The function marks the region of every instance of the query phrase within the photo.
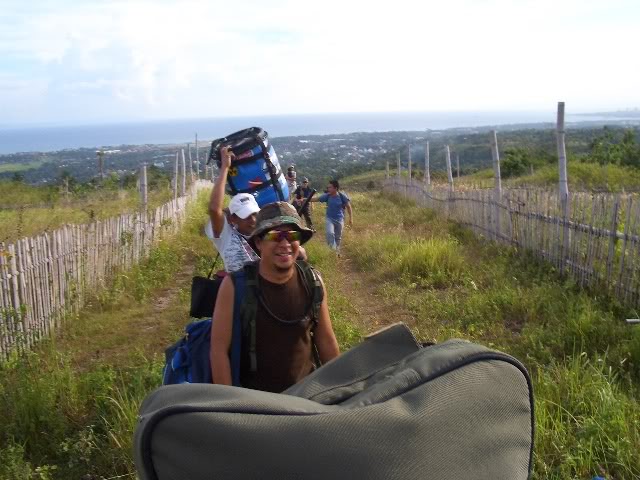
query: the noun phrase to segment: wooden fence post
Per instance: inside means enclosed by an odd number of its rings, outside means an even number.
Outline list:
[[[616,196],[613,208],[611,229],[609,235],[609,250],[608,252],[606,269],[607,275],[607,283],[611,285],[612,274],[614,266],[615,260],[615,248],[618,238],[617,240],[618,219],[620,207],[620,196],[616,194]]]
[[[449,191],[452,192],[454,191],[453,182],[452,171],[450,153],[450,149],[449,145],[445,145],[445,156],[447,172],[448,177]]]
[[[408,184],[411,185],[412,183],[412,168],[411,149],[411,145],[409,145],[408,148]]]
[[[385,178],[388,179],[389,177],[389,161],[386,161],[386,163]]]
[[[192,160],[190,144],[187,144],[188,152],[189,165],[190,177],[190,185],[191,183],[192,185],[195,180],[193,165],[193,160]]]
[[[147,201],[148,197],[147,186],[147,171],[146,164],[143,164],[140,168],[140,190],[141,208],[144,213],[147,209]]]
[[[182,173],[181,182],[181,196],[185,196],[186,194],[186,163],[185,158],[184,149],[181,149],[181,169]]]
[[[178,168],[179,154],[177,151],[176,153],[174,165],[174,170],[173,181],[172,188],[173,186],[174,199],[177,199],[178,195]]]
[[[432,185],[431,184],[430,173],[430,161],[429,154],[430,156],[429,149],[429,141],[427,141],[425,145],[425,184],[428,186]]]
[[[459,179],[460,177],[460,169],[459,154],[460,153],[456,152],[456,160],[457,170],[457,174],[456,178]]]
[[[565,146],[565,124],[564,122],[565,106],[564,102],[558,102],[557,117],[557,126],[556,130],[557,138],[557,149],[559,161],[559,193],[561,208],[563,219],[563,239],[560,266],[561,273],[564,273],[565,267],[565,256],[569,252],[570,244],[570,230],[569,226],[570,204],[567,173],[567,164]]]
[[[196,168],[197,178],[200,179],[200,165],[199,152],[198,139],[198,135],[199,134],[195,133],[195,146],[196,164]],[[204,177],[207,178],[205,173]]]
[[[497,134],[495,130],[492,130],[490,137],[491,148],[494,172],[494,185],[495,231],[495,239],[498,240],[501,238],[500,233],[501,233],[500,224],[500,203],[502,198],[501,181],[500,166],[499,153],[497,141]]]

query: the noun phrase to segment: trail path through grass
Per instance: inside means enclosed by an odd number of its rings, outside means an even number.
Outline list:
[[[149,359],[163,355],[165,348],[179,338],[183,327],[188,321],[188,295],[195,266],[193,257],[187,257],[166,285],[153,291],[149,298],[139,301],[134,298],[125,298],[112,305],[106,306],[90,306],[82,312],[81,318],[60,333],[57,343],[59,349],[73,354],[73,363],[83,370],[89,369],[93,364],[102,363],[120,367],[127,367],[141,355]]]
[[[391,303],[379,293],[380,277],[374,272],[365,272],[355,267],[349,252],[350,248],[356,248],[357,239],[351,231],[346,236],[341,257],[337,259],[337,267],[334,280],[347,298],[351,300],[354,315],[351,320],[368,334],[390,324],[402,322],[410,327],[415,326],[416,320],[414,315],[400,305]]]

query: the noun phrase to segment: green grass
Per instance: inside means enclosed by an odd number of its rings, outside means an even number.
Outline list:
[[[184,230],[175,237],[164,240],[154,248],[146,261],[130,270],[119,274],[109,289],[97,293],[83,311],[66,319],[62,328],[53,339],[42,342],[37,349],[23,356],[17,356],[0,365],[0,458],[0,479],[67,479],[93,475],[97,478],[135,478],[131,446],[139,405],[147,394],[161,384],[162,358],[164,348],[178,338],[183,327],[188,321],[188,296],[182,292],[189,287],[190,271],[184,279],[185,285],[175,285],[177,272],[185,265],[195,264],[204,266],[213,260],[213,248],[200,231],[206,214],[206,191],[198,202],[190,205]],[[152,302],[157,288],[179,288],[176,302],[157,312]]]
[[[599,293],[582,291],[547,265],[512,249],[479,242],[471,232],[397,197],[386,197],[366,190],[353,194],[355,227],[346,234],[345,253],[376,292],[378,302],[411,312],[416,319],[415,332],[419,339],[442,341],[454,337],[466,338],[509,353],[523,361],[532,375],[536,406],[536,435],[534,479],[586,479],[600,473],[608,479],[640,476],[640,409],[638,401],[640,378],[640,329],[626,326],[621,319],[635,315]],[[189,272],[181,281],[176,278],[183,265],[194,265],[197,272],[206,274],[215,255],[212,247],[201,231],[206,215],[206,194],[190,207],[185,228],[176,238],[160,243],[146,263],[120,275],[109,290],[98,294],[81,314],[67,320],[59,336],[25,357],[12,359],[0,368],[0,479],[68,479],[88,474],[107,477],[135,478],[131,454],[131,441],[139,403],[160,381],[162,348],[176,339],[187,320]],[[313,212],[320,231],[305,247],[327,286],[332,319],[342,351],[359,342],[368,329],[353,320],[357,313],[349,286],[355,280],[323,242],[322,207]],[[154,314],[154,298],[167,288],[178,288],[177,302]]]
[[[108,218],[127,212],[132,212],[139,208],[139,193],[134,190],[98,190],[77,198],[71,196],[69,200],[61,197],[58,193],[47,188],[32,187],[14,182],[0,182],[0,194],[4,208],[0,209],[0,241],[11,242],[19,238],[32,236],[58,228],[65,224],[80,224]],[[171,193],[168,189],[149,191],[148,200],[149,208],[155,208],[171,199]]]
[[[398,196],[354,195],[354,210],[357,220],[358,239],[348,244],[348,254],[363,272],[375,273],[378,294],[387,302],[410,311],[416,318],[415,332],[419,338],[441,342],[452,337],[466,338],[512,354],[525,363],[533,377],[537,428],[534,478],[589,478],[601,472],[607,478],[635,478],[640,475],[640,406],[638,399],[640,380],[640,329],[627,326],[623,319],[637,316],[635,312],[623,309],[603,293],[582,291],[568,280],[561,278],[551,266],[512,249],[480,242],[466,229],[443,220],[433,212],[421,211]]]
[[[46,161],[30,161],[32,162],[18,163],[4,163],[0,164],[0,173],[11,172],[19,172],[32,169],[38,168],[43,165]]]
[[[165,240],[153,249],[148,260],[126,272],[121,272],[108,290],[97,293],[82,312],[66,319],[63,328],[54,339],[44,342],[33,352],[0,365],[0,458],[0,480],[65,480],[93,474],[96,478],[136,478],[132,455],[132,441],[139,405],[146,395],[161,384],[164,348],[178,339],[188,318],[190,271],[178,286],[176,275],[185,265],[200,274],[207,273],[215,256],[211,243],[201,232],[207,216],[207,192],[203,192],[198,201],[190,205],[183,230],[175,238]],[[320,241],[314,241],[306,245],[314,264],[321,270],[330,295],[331,314],[341,349],[346,350],[361,340],[363,332],[351,322],[353,308],[349,298],[341,292],[334,254]],[[161,311],[153,314],[155,297],[161,288],[179,288],[178,300]]]
[[[640,170],[635,168],[612,165],[603,166],[591,163],[568,162],[567,173],[570,191],[605,191],[610,192],[637,191],[640,184]],[[506,186],[523,186],[528,185],[555,188],[559,180],[559,171],[557,165],[551,165],[538,169],[534,174],[506,180]]]

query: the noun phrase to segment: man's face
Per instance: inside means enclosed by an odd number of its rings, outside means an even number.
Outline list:
[[[236,215],[232,215],[231,220],[235,224],[237,229],[241,234],[246,235],[250,235],[253,231],[256,225],[256,221],[257,213],[250,214],[245,220],[241,218]]]
[[[327,191],[330,195],[334,195],[336,192],[337,191],[335,187],[331,184],[330,183],[327,187]]]
[[[271,266],[278,270],[286,271],[292,268],[298,255],[300,246],[300,241],[291,241],[285,238],[281,238],[276,240],[269,240],[268,237],[264,237],[255,239],[256,248],[260,251],[261,262],[265,262],[269,266]],[[279,232],[296,231],[294,225],[283,225],[270,230]]]

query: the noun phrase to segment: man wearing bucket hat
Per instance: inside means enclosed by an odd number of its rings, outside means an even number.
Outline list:
[[[330,319],[325,288],[320,276],[304,261],[296,260],[300,246],[313,236],[312,230],[302,226],[302,222],[293,206],[285,202],[275,202],[264,206],[258,214],[255,228],[249,240],[260,254],[260,261],[245,266],[242,272],[235,272],[224,279],[219,291],[214,312],[211,340],[211,363],[214,383],[232,385],[232,376],[229,355],[232,337],[233,325],[237,324],[241,312],[234,311],[235,289],[241,275],[246,279],[245,295],[251,294],[257,297],[255,316],[248,322],[254,322],[252,334],[243,333],[240,373],[240,383],[244,387],[268,391],[279,392],[298,382],[314,369],[314,348],[317,352],[316,362],[324,363],[336,357],[340,352]],[[250,336],[252,341],[243,341]]]

